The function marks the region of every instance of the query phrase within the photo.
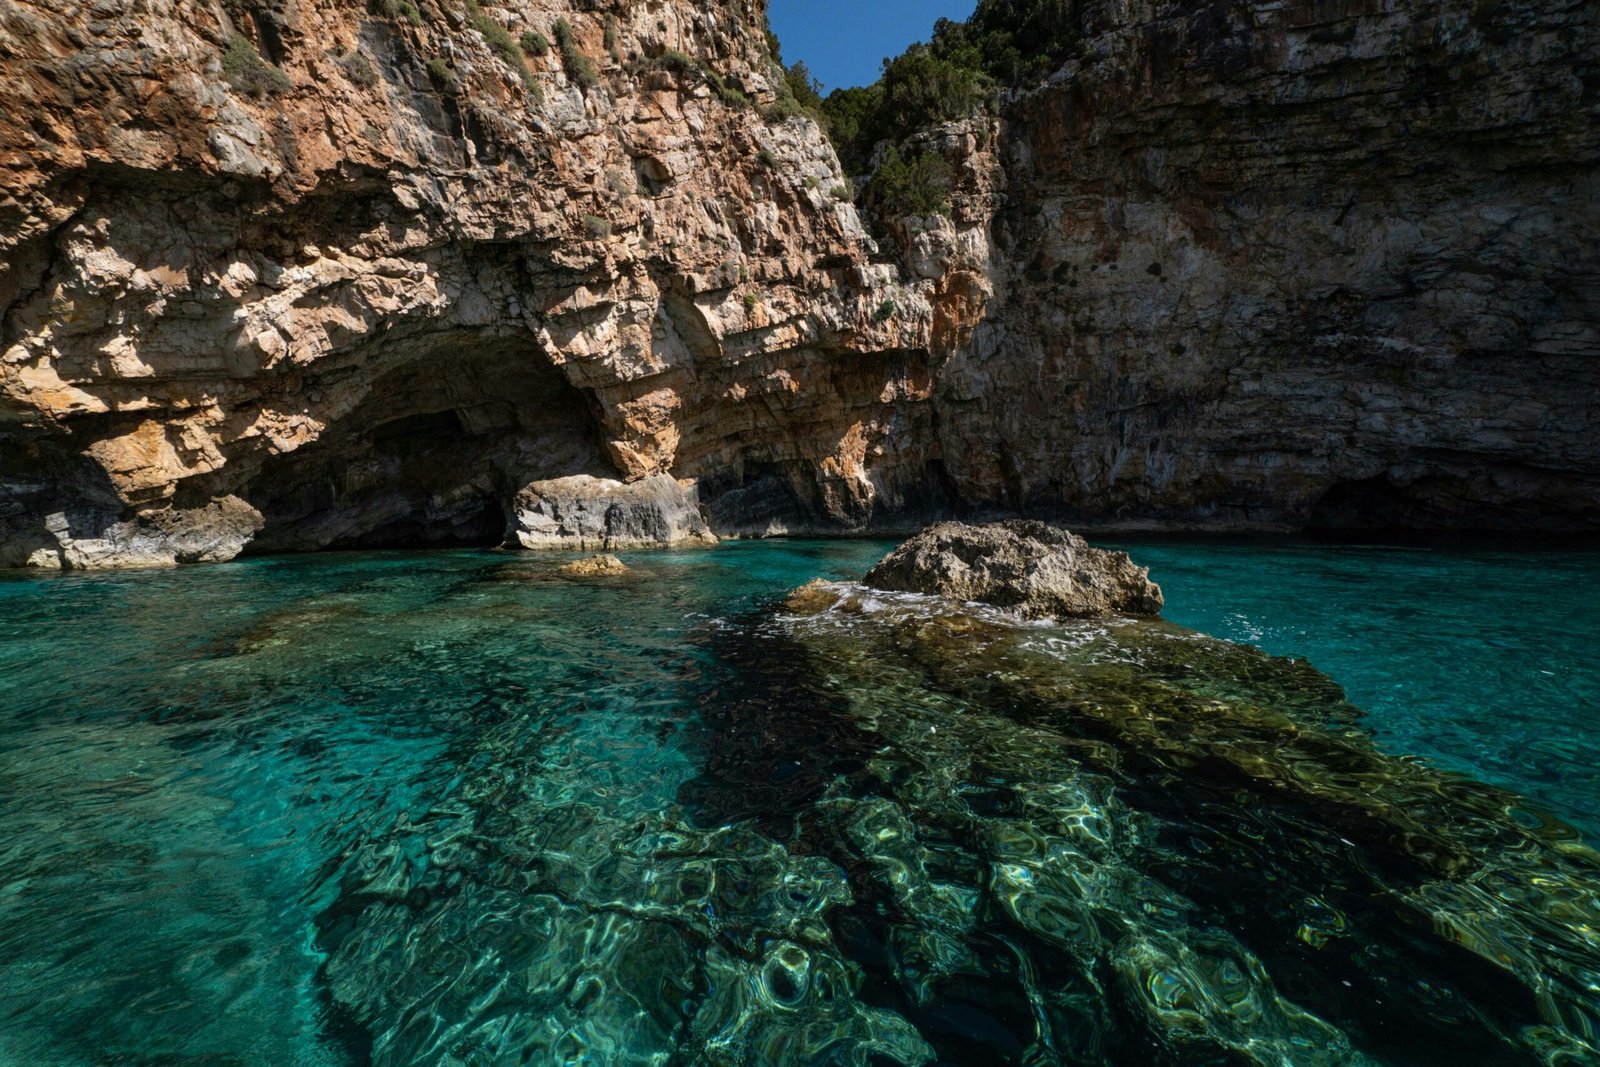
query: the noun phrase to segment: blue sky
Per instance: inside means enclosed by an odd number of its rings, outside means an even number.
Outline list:
[[[976,0],[769,0],[769,21],[780,40],[785,63],[803,59],[827,90],[869,84],[877,78],[883,58],[898,55],[911,42],[928,39],[937,17],[964,19],[972,13]]]

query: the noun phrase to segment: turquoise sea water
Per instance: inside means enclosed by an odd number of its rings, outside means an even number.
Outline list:
[[[1344,686],[1384,746],[1518,790],[1583,828],[1592,842],[1600,837],[1600,551],[1457,550],[1286,542],[1135,542],[1117,544],[1150,568],[1167,595],[1167,618],[1216,636],[1253,644],[1277,655],[1305,657]]]
[[[1592,856],[1544,812],[1600,837],[1600,669],[1600,556],[1162,542],[1128,545],[1166,588],[1171,620],[1315,663],[1344,685],[1364,720],[1303,668],[1240,655],[1183,636],[939,620],[922,604],[844,604],[811,621],[775,611],[782,594],[813,578],[858,577],[889,544],[792,541],[627,556],[633,577],[583,582],[557,576],[550,557],[466,551],[277,557],[173,571],[0,577],[0,1064],[711,1063],[1584,1063],[1599,1044],[1600,932]],[[1433,765],[1528,796],[1529,804],[1434,774]]]

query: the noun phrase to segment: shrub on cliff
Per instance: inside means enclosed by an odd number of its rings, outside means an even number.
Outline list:
[[[833,91],[823,103],[836,147],[848,168],[863,168],[875,145],[884,139],[896,140],[935,123],[962,118],[974,112],[993,90],[993,80],[975,65],[975,55],[964,51],[953,58],[943,54],[933,45],[914,44],[902,55],[885,63],[881,79],[869,87]]]
[[[475,0],[468,0],[467,9],[470,24],[483,37],[485,41],[518,75],[524,86],[538,98],[542,99],[542,95],[527,64],[522,48],[505,28],[483,10]]]
[[[222,58],[221,68],[224,78],[238,91],[259,97],[284,92],[292,87],[292,83],[285,72],[263,60],[249,40],[235,33],[230,37]]]
[[[707,61],[700,60],[699,68],[716,96],[729,107],[744,107],[749,105],[750,99],[739,86],[729,81]]]
[[[1077,0],[981,0],[972,16],[964,23],[935,24],[935,40],[943,39],[943,47],[949,55],[968,48],[988,75],[1004,85],[1023,85],[1045,79],[1072,56],[1080,53],[1083,38]]]
[[[667,48],[653,59],[654,64],[681,76],[697,69],[695,61],[691,56],[677,49]]]
[[[376,69],[368,58],[360,52],[352,52],[339,58],[339,62],[346,75],[353,84],[365,88],[370,88],[378,83],[379,77]]]
[[[812,76],[804,61],[798,61],[786,68],[779,59],[772,62],[772,81],[775,98],[763,115],[770,122],[780,122],[795,117],[808,116],[826,128],[827,120],[825,115],[820,83]]]
[[[368,8],[371,13],[380,17],[389,18],[403,18],[414,25],[421,25],[423,21],[420,11],[411,0],[369,0]]]
[[[890,146],[867,187],[867,199],[880,214],[891,217],[948,214],[954,177],[952,165],[936,152],[921,152],[906,157],[895,147]]]
[[[608,13],[605,19],[603,31],[603,46],[614,62],[621,63],[622,55],[619,38],[619,25],[614,14]]]
[[[984,73],[958,60],[939,55],[929,46],[915,44],[884,68],[882,105],[887,109],[887,120],[896,130],[916,130],[932,124],[961,118],[971,114],[981,102],[990,86],[990,81]]]
[[[599,78],[591,62],[577,47],[573,30],[568,20],[558,18],[552,24],[551,29],[565,69],[569,78],[581,88],[586,90],[598,86]]]
[[[867,161],[873,146],[893,133],[883,105],[883,84],[879,82],[869,86],[833,90],[825,99],[824,108],[827,128],[842,162],[849,173],[860,173],[867,168]]]

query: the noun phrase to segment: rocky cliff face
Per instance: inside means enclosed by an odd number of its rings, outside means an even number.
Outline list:
[[[1354,0],[1260,3],[1089,0],[1082,8],[1089,47],[1043,90],[1011,103],[996,153],[1006,195],[992,218],[994,300],[974,340],[937,372],[942,451],[961,498],[1017,509],[1046,506],[1095,520],[1220,526],[1403,525],[1594,530],[1600,519],[1600,8],[1542,0],[1394,3]]]
[[[85,566],[219,559],[250,550],[443,541],[562,543],[561,515],[590,510],[547,489],[590,484],[621,530],[657,529],[728,533],[865,528],[960,508],[1065,511],[1106,521],[1265,526],[1357,521],[1590,528],[1600,524],[1600,194],[1595,11],[1548,1],[1469,5],[1084,3],[1090,53],[1002,115],[929,133],[962,174],[951,218],[886,220],[882,245],[867,234],[827,141],[807,118],[763,118],[774,91],[758,3],[358,0],[0,0],[0,565]],[[551,37],[559,20],[570,26],[572,55],[508,47],[524,31]]]
[[[529,483],[578,475],[616,483],[670,473],[725,531],[780,529],[802,521],[861,525],[879,510],[926,506],[922,455],[931,447],[928,285],[905,282],[864,233],[829,145],[809,120],[764,121],[772,94],[759,10],[744,3],[409,5],[301,0],[82,4],[55,0],[0,6],[6,98],[1,104],[4,348],[0,432],[0,562],[72,566],[224,558],[241,550],[501,538],[516,533],[516,497]],[[585,89],[558,48],[521,58],[493,45],[494,29],[550,35],[560,18],[599,79]]]

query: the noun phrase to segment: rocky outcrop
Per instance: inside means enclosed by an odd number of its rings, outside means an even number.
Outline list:
[[[689,543],[714,543],[716,539],[701,516],[692,487],[684,487],[667,475],[657,475],[631,484],[579,475],[571,477],[532,483],[521,490],[516,497],[513,524],[513,539],[524,548],[618,549]]]
[[[980,602],[1008,609],[1028,618],[1071,618],[1117,613],[1157,615],[1164,604],[1161,589],[1148,579],[1148,568],[1137,567],[1126,553],[1095,548],[1067,530],[1036,521],[1014,520],[980,525],[951,522],[935,524],[898,547],[869,571],[864,580],[866,586],[891,591],[931,593],[962,602]]]
[[[929,135],[964,168],[974,207],[1005,193],[990,221],[992,298],[976,335],[935,373],[942,458],[958,497],[1011,510],[1039,509],[1103,525],[1216,527],[1399,526],[1587,530],[1600,529],[1600,8],[1541,0],[1377,4],[1362,0],[1260,4],[1085,0],[1079,8],[1088,47],[1041,90],[1013,99],[990,149],[968,148],[964,131]]]
[[[949,216],[881,220],[886,245],[868,235],[828,141],[806,117],[779,118],[759,5],[327,0],[146,0],[130,5],[0,0],[0,536],[0,565],[99,566],[225,558],[238,551],[519,540],[518,497],[529,484],[579,476],[630,484],[661,476],[687,486],[711,530],[739,535],[912,526],[959,508],[1056,514],[1105,525],[1264,527],[1382,523],[1591,530],[1600,525],[1600,195],[1595,10],[1546,0],[1263,6],[1084,0],[1085,54],[999,115],[924,133],[960,178]],[[573,55],[514,46],[560,22],[570,25]]]

